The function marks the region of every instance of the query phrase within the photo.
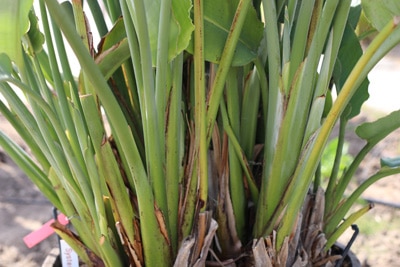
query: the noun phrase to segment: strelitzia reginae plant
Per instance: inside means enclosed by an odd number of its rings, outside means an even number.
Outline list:
[[[380,178],[400,172],[399,160],[383,159],[381,169],[363,182],[354,192],[345,192],[360,163],[372,147],[400,125],[400,111],[396,111],[376,121],[360,125],[355,132],[366,144],[339,178],[338,173],[347,121],[358,114],[368,95],[367,74],[390,49],[400,42],[399,7],[396,1],[363,1],[361,6],[351,7],[351,0],[227,0],[152,0],[88,1],[85,13],[81,0],[61,3],[55,0],[39,0],[37,10],[32,9],[32,0],[2,0],[0,12],[0,87],[3,98],[0,109],[26,142],[30,152],[24,151],[5,135],[0,134],[0,144],[58,210],[68,217],[72,226],[65,227],[56,222],[53,226],[58,234],[72,246],[82,261],[91,266],[197,266],[221,264],[244,266],[320,266],[333,264],[339,256],[331,255],[331,248],[339,236],[360,216],[370,209],[369,205],[349,214],[350,209],[365,189]],[[323,190],[320,180],[321,157],[333,128],[338,122],[340,131],[334,166],[327,186]],[[363,54],[355,29],[362,9],[379,32]],[[66,47],[68,43],[79,62],[80,74],[74,78]],[[93,44],[91,27],[102,38],[99,44]],[[95,25],[85,18],[90,12]],[[112,28],[105,22],[110,18]]]

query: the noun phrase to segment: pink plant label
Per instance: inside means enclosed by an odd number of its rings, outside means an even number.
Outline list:
[[[51,226],[51,224],[56,221],[53,219],[44,224],[41,228],[32,232],[24,237],[23,240],[26,245],[29,249],[33,247],[47,238],[54,233],[54,229]],[[59,214],[57,218],[58,221],[63,225],[67,225],[69,221],[67,217],[63,214]]]

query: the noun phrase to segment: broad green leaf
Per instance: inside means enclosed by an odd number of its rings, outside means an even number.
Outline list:
[[[110,48],[121,41],[122,41],[122,39],[126,38],[126,32],[124,22],[122,17],[120,17],[115,23],[110,31],[103,37],[102,38],[98,46],[98,53],[100,54],[101,52],[106,50]]]
[[[393,17],[400,14],[400,0],[362,0],[362,5],[365,15],[372,25],[375,28],[380,31]]]
[[[349,14],[347,23],[354,29],[356,28],[358,24],[360,19],[361,19],[362,8],[361,4],[358,5],[350,8],[350,12]]]
[[[29,17],[30,27],[28,33],[28,34],[30,41],[35,53],[37,53],[41,51],[43,47],[43,45],[45,41],[44,35],[40,32],[38,21],[38,19],[33,10],[32,9],[29,13]]]
[[[125,61],[130,57],[129,45],[126,36],[126,32],[124,22],[122,18],[119,18],[116,22],[113,27],[101,40],[98,46],[98,53],[96,57],[96,61],[106,79],[110,78],[117,68]]]
[[[341,89],[346,81],[349,75],[363,53],[360,43],[356,34],[353,28],[360,15],[361,8],[357,7],[351,9],[348,22],[347,23],[343,37],[343,40],[340,47],[337,60],[334,68],[333,75],[333,79],[335,83],[337,92],[340,93]],[[359,87],[351,99],[348,105],[351,107],[351,113],[346,114],[347,118],[351,118],[357,116],[360,112],[361,107],[363,104],[369,97],[368,89],[369,83],[368,79],[366,78]]]
[[[33,4],[33,0],[1,0],[0,17],[0,53],[6,53],[12,61],[16,62],[17,66],[22,67],[23,63],[22,53],[21,48],[21,37],[28,31],[29,25],[28,13]]]
[[[383,138],[389,134],[393,131],[400,127],[400,110],[393,112],[385,117],[381,118],[374,122],[365,123],[356,128],[356,134],[361,138],[367,141],[369,141],[373,139],[378,138],[378,140]]]
[[[391,168],[400,167],[400,157],[395,157],[397,158],[382,158],[381,161],[381,166],[384,167],[389,167]]]
[[[170,61],[183,51],[188,46],[194,27],[190,18],[191,0],[172,0],[172,5],[170,25],[168,59]],[[157,52],[157,46],[159,33],[158,32],[159,27],[161,0],[153,0],[151,1],[144,1],[149,32],[150,42],[152,54],[153,65],[156,66]]]
[[[204,55],[206,60],[215,63],[219,63],[227,37],[229,33],[239,0],[221,0],[217,1],[211,0],[204,0]],[[250,7],[247,15],[232,63],[233,66],[239,66],[247,64],[256,57],[258,48],[262,39],[263,31],[263,24],[258,18],[256,12],[253,7]],[[193,53],[193,37],[187,50],[191,53]]]
[[[112,46],[107,50],[104,51],[96,57],[96,62],[98,65],[105,78],[105,79],[109,79],[111,76],[121,65],[124,62],[130,57],[129,46],[127,39],[126,38]]]

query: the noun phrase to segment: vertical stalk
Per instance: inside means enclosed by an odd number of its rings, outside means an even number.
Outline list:
[[[164,141],[160,135],[164,135],[164,129],[159,127],[157,108],[155,96],[155,90],[154,71],[152,65],[152,58],[146,14],[145,6],[143,1],[133,1],[127,0],[126,3],[136,30],[140,53],[140,66],[134,66],[143,70],[142,75],[143,87],[138,86],[142,118],[145,143],[147,171],[149,179],[153,189],[156,204],[161,210],[166,222],[169,233],[168,205],[167,207],[166,185],[164,172],[165,155],[159,153],[160,148]],[[135,60],[133,64],[137,63]]]
[[[359,60],[343,86],[341,92],[332,107],[320,129],[309,142],[309,146],[305,147],[303,153],[303,157],[296,170],[293,178],[296,182],[295,190],[287,190],[287,194],[291,194],[290,204],[283,218],[278,245],[279,246],[285,237],[290,235],[293,225],[301,206],[302,201],[304,198],[308,187],[314,174],[329,136],[338,118],[343,112],[351,98],[373,66],[382,58],[389,46],[384,46],[387,39],[390,44],[400,40],[400,35],[398,31],[396,35],[392,34],[393,38],[388,38],[395,30],[399,31],[398,24],[394,18],[385,27],[376,37]],[[377,52],[383,45],[385,50]]]
[[[239,159],[231,142],[228,143],[229,166],[229,183],[231,199],[235,218],[235,223],[237,232],[240,239],[243,240],[245,229],[245,211],[247,206],[243,180],[243,174]],[[235,136],[240,141],[240,109],[239,96],[238,73],[238,68],[231,68],[227,76],[226,87],[226,92],[227,110],[231,126]]]
[[[345,139],[345,132],[347,121],[342,115],[339,125],[338,142],[336,150],[334,162],[326,191],[325,195],[326,199],[325,206],[325,213],[329,213],[331,210],[332,205],[336,205],[333,202],[335,198],[335,194],[337,182],[341,159],[342,159],[343,148]]]
[[[96,25],[96,27],[100,36],[101,37],[108,33],[108,29],[105,21],[105,17],[101,9],[98,1],[87,1],[87,5],[88,4],[92,15]]]
[[[69,104],[65,91],[63,81],[58,66],[55,50],[52,41],[46,42],[49,55],[49,59],[52,73],[52,77],[54,81],[54,85],[58,98],[59,109],[56,109],[62,119],[62,124],[70,139],[72,148],[82,168],[85,168],[84,159],[79,147],[79,141],[70,111]],[[69,70],[69,64],[65,57],[65,53],[64,46],[57,46],[57,50],[61,59],[62,66],[66,74],[70,81],[72,88],[77,88]],[[52,36],[50,32],[50,27],[45,6],[43,1],[40,1],[40,8],[46,40],[52,40]],[[63,42],[60,34],[55,34],[55,40],[57,45]],[[52,94],[45,84],[42,89],[47,91],[47,94]],[[50,18],[53,28],[55,27],[52,19]],[[53,31],[57,33],[60,30],[54,29]],[[39,67],[36,71],[40,71]],[[54,105],[52,102],[49,104]],[[51,101],[54,101],[52,97]]]
[[[204,37],[203,0],[195,0],[193,8],[194,10],[194,23],[195,27],[194,34],[194,69],[195,103],[195,148],[198,150],[196,154],[198,158],[196,159],[198,162],[197,166],[198,170],[197,172],[199,183],[199,198],[201,211],[205,211],[207,205],[206,204],[208,196],[208,173],[207,156],[206,107],[205,73],[204,58]]]
[[[263,178],[260,190],[260,199],[258,203],[254,231],[254,235],[259,238],[262,234],[263,228],[269,218],[266,215],[268,202],[266,195],[269,177],[272,167],[272,163],[276,150],[275,151],[278,138],[278,130],[282,119],[283,107],[283,94],[279,79],[281,70],[281,65],[280,48],[279,44],[280,36],[277,23],[277,13],[275,1],[269,1],[263,0],[264,16],[266,20],[265,25],[265,30],[264,35],[266,36],[267,44],[266,43],[268,60],[267,65],[269,75],[268,76],[268,95],[264,93],[263,95],[264,113],[266,125],[264,156],[266,160],[262,176]]]
[[[159,129],[165,129],[165,118],[166,104],[167,92],[169,88],[167,77],[170,73],[170,67],[168,63],[168,58],[170,26],[171,10],[171,6],[172,0],[162,0],[160,10],[160,16],[158,28],[157,53],[156,64],[155,91],[155,95],[158,121],[159,125]],[[164,147],[161,142],[160,147],[161,151],[159,152],[163,154]]]
[[[210,91],[207,98],[208,107],[207,114],[207,144],[211,138],[212,132],[217,114],[220,102],[222,96],[226,78],[230,68],[233,57],[243,26],[245,20],[250,6],[253,0],[240,0],[234,16],[233,20],[221,57],[220,63],[213,83]]]
[[[126,158],[126,169],[135,186],[140,214],[140,224],[143,250],[146,266],[167,266],[171,265],[171,257],[169,247],[169,239],[165,232],[165,227],[164,222],[155,201],[152,188],[147,178],[147,174],[140,157],[136,143],[129,128],[123,113],[100,71],[85,48],[71,23],[67,22],[63,20],[65,14],[56,0],[45,0],[50,12],[58,26],[62,31],[70,44],[87,76],[93,84],[93,86],[106,112],[113,130],[114,137],[118,140],[117,143],[121,144],[120,149],[121,156]],[[151,67],[151,59],[146,65]],[[157,204],[165,204],[165,202],[157,202]],[[151,112],[150,108],[146,111]],[[152,75],[151,71],[148,75]],[[159,141],[155,137],[154,140]],[[163,210],[162,214],[166,214]]]
[[[183,54],[181,54],[172,62],[172,87],[169,94],[169,100],[167,104],[167,109],[166,140],[166,165],[165,163],[167,182],[166,187],[168,198],[169,219],[171,235],[171,243],[174,256],[177,251],[178,241],[178,222],[179,200],[180,169],[181,162],[180,161],[180,151],[183,145],[181,142],[182,128],[181,106],[182,96],[182,82],[183,60]]]

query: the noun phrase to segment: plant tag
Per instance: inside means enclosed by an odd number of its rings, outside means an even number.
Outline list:
[[[62,267],[79,267],[79,261],[77,253],[69,246],[65,240],[61,239],[60,242],[60,251],[61,255]]]
[[[33,247],[47,238],[52,234],[54,233],[54,229],[50,225],[56,220],[52,219],[44,224],[41,228],[32,232],[24,237],[23,240],[26,245],[29,249]],[[67,217],[63,214],[59,214],[57,218],[60,223],[64,225],[67,225],[69,221]]]

